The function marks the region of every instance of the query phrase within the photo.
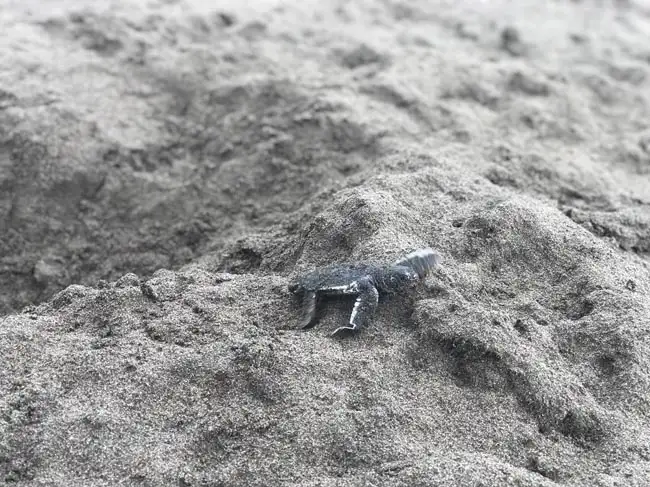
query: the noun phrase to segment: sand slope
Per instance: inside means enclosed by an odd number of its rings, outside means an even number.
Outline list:
[[[5,2],[0,19],[0,356],[0,481],[9,485],[340,486],[650,486],[650,79],[650,7],[639,2],[415,2],[373,1],[300,3],[260,0],[241,7],[237,2],[122,2],[97,6],[90,2]],[[315,266],[344,261],[390,262],[424,245],[438,249],[446,262],[415,293],[383,299],[372,325],[350,340],[332,340],[327,334],[349,317],[350,302],[328,302],[316,329],[298,332],[299,305],[286,289],[289,279]]]

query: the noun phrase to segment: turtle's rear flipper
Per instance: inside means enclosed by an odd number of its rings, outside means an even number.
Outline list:
[[[316,323],[316,316],[317,294],[316,292],[305,292],[302,299],[302,311],[303,315],[301,327],[303,329],[307,329],[313,327]]]
[[[379,293],[375,286],[367,279],[357,281],[359,293],[354,305],[350,318],[349,325],[337,328],[330,336],[339,336],[348,333],[358,331],[360,327],[366,323],[369,318],[373,315],[377,306]]]
[[[413,252],[407,255],[403,258],[397,261],[394,265],[399,266],[406,266],[411,268],[416,271],[416,272],[421,279],[427,276],[431,270],[441,263],[442,259],[440,255],[436,253],[430,248],[425,248]]]

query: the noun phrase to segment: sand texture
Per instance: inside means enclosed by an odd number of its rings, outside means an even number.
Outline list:
[[[165,0],[120,2],[4,0],[0,8],[0,486],[342,487],[650,486],[650,5],[639,1],[359,0],[213,2]],[[414,291],[382,298],[373,321],[356,336],[334,339],[328,334],[349,319],[351,300],[322,302],[317,326],[300,331],[301,305],[286,287],[292,279],[319,266],[341,262],[390,263],[417,248],[433,247],[445,261]]]

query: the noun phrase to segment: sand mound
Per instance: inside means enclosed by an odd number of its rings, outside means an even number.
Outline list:
[[[233,4],[208,9],[199,2],[121,2],[108,10],[90,3],[7,4],[0,23],[8,43],[2,50],[0,81],[0,438],[0,481],[8,485],[345,486],[650,486],[650,272],[650,100],[648,96],[650,8],[634,2],[437,2],[357,1],[334,5],[326,2]],[[327,336],[350,316],[351,302],[331,299],[313,330],[299,332],[300,306],[286,288],[291,278],[322,264],[352,261],[387,263],[426,245],[441,253],[445,263],[415,292],[383,297],[372,323],[356,336],[338,341]]]

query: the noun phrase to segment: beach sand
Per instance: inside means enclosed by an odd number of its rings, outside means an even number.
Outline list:
[[[396,1],[392,0],[211,2],[166,0],[117,2],[4,0],[0,18],[0,484],[22,486],[460,486],[650,486],[650,4],[633,1]],[[351,301],[324,302],[317,327],[300,331],[300,305],[286,288],[291,279],[319,266],[340,262],[389,263],[424,246],[434,248],[445,260],[414,292],[382,298],[373,320],[355,336],[334,340],[328,334],[349,319]]]

